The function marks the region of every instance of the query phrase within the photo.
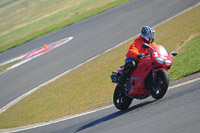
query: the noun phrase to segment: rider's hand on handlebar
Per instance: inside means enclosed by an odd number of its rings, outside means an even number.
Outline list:
[[[147,53],[146,52],[145,57],[151,57],[152,55],[152,53]]]
[[[142,53],[143,54],[138,54],[137,57],[138,58],[140,59],[145,57],[146,56]]]

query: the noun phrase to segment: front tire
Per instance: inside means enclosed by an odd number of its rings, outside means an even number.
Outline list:
[[[152,97],[157,100],[162,98],[165,94],[167,91],[169,83],[169,79],[168,72],[165,70],[161,70],[157,72],[157,75],[154,81],[152,79],[150,94],[151,92]]]
[[[125,90],[118,87],[116,87],[114,93],[113,98],[113,102],[116,108],[120,110],[124,110],[128,108],[130,105],[133,99],[125,95]]]

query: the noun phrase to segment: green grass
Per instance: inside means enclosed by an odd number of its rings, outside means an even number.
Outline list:
[[[17,46],[34,39],[43,35],[62,28],[99,13],[129,1],[130,0],[103,0],[105,1],[97,0],[65,0],[53,1],[35,0],[29,1],[25,0],[21,0],[12,3],[4,7],[0,8],[0,52],[4,51]]]
[[[200,34],[192,40],[189,44],[182,48],[181,51],[178,56],[174,58],[174,64],[170,72],[173,75],[169,78],[172,80],[178,79],[192,74],[200,71]]]
[[[103,106],[108,104],[112,104],[112,98],[115,84],[111,83],[110,76],[111,72],[117,68],[124,63],[124,59],[129,45],[132,42],[130,41],[116,48],[111,51],[106,53],[82,66],[70,72],[62,77],[40,89],[20,101],[16,104],[11,107],[0,115],[0,128],[8,128],[15,127],[37,123],[41,122],[45,122],[63,117],[77,114]],[[156,42],[165,46],[168,51],[169,52],[173,51],[180,47],[192,34],[200,33],[200,19],[199,14],[200,10],[200,6],[195,8],[163,24],[157,27],[156,28],[157,37]],[[196,55],[199,54],[199,35],[194,40],[187,43],[186,46],[179,50],[181,51],[177,57],[174,57],[174,64],[171,70],[171,79],[176,79],[195,72],[199,71],[199,58],[200,57]],[[183,65],[185,61],[189,61],[187,65]],[[191,67],[194,71],[190,71]],[[189,71],[186,73],[182,71]],[[198,58],[194,59],[197,56]]]

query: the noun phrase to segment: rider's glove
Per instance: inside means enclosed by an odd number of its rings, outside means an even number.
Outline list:
[[[140,59],[145,57],[146,56],[142,53],[143,54],[138,54],[137,57],[138,58]]]

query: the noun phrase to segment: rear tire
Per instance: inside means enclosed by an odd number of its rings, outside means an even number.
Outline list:
[[[120,110],[124,110],[128,108],[130,105],[133,99],[125,95],[125,90],[118,87],[116,87],[114,93],[113,98],[113,102],[116,108]]]
[[[157,75],[155,80],[154,83],[151,83],[151,88],[150,92],[153,98],[157,100],[162,98],[165,94],[167,91],[169,83],[169,79],[168,72],[165,70],[161,70],[157,72]]]

